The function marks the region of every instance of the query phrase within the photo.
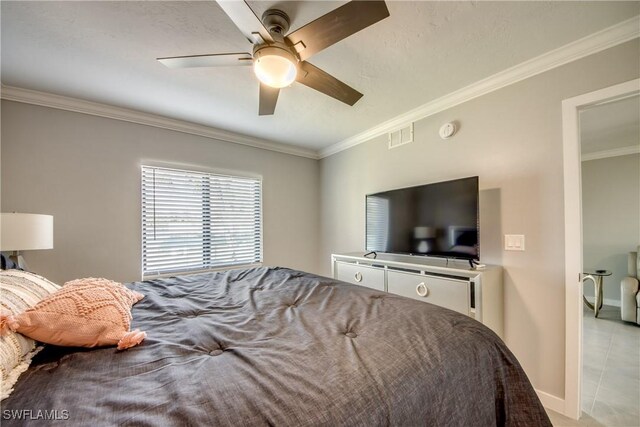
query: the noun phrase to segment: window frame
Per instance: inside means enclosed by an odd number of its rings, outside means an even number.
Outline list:
[[[186,165],[178,167],[159,162],[150,162],[141,163],[139,168],[140,178],[140,239],[141,249],[140,256],[141,276],[142,280],[146,280],[181,275],[189,275],[207,272],[231,270],[232,269],[257,267],[262,266],[264,262],[264,216],[263,212],[264,194],[264,183],[262,175],[225,169],[215,169],[199,167],[194,165]],[[206,174],[226,178],[235,178],[256,180],[259,187],[259,195],[258,220],[260,225],[258,234],[259,238],[259,262],[236,264],[223,266],[189,270],[169,272],[145,274],[144,265],[145,256],[144,253],[145,248],[144,231],[144,212],[143,208],[144,194],[144,168],[150,168],[159,169],[183,173]]]

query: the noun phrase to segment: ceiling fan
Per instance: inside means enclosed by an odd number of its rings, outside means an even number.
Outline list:
[[[289,85],[296,81],[347,104],[352,106],[364,95],[318,68],[307,61],[311,56],[359,31],[389,16],[389,12],[384,1],[351,1],[298,29],[288,34],[290,20],[286,13],[277,9],[270,9],[265,12],[260,20],[244,0],[216,0],[220,6],[253,46],[252,52],[212,54],[157,58],[159,62],[170,68],[212,67],[225,66],[246,66],[253,65],[255,74],[260,81],[259,104],[259,115],[270,115],[274,113],[280,89]]]

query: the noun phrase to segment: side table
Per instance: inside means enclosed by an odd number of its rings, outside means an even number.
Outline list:
[[[586,275],[582,277],[583,283],[588,280],[591,280],[594,284],[594,290],[595,300],[593,305],[583,296],[583,300],[586,306],[595,311],[594,312],[594,317],[598,316],[599,312],[603,305],[603,277],[612,275],[612,271],[596,269],[598,270],[591,269],[587,269],[582,273]]]

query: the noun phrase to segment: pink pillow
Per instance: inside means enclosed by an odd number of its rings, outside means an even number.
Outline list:
[[[88,278],[76,280],[66,283],[64,287],[43,299],[33,307],[16,316],[1,314],[0,319],[0,333],[5,334],[9,329],[41,342],[63,346],[73,346],[90,347],[116,345],[119,351],[139,344],[146,336],[146,332],[130,331],[131,307],[143,298],[142,294],[129,290],[121,284],[104,279]]]

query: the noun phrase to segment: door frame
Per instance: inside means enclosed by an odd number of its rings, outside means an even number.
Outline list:
[[[582,215],[580,129],[579,112],[587,108],[635,95],[640,94],[640,78],[571,98],[562,101],[564,192],[565,256],[565,402],[564,415],[579,420],[581,413],[582,347],[582,283],[581,278],[583,261],[582,256]]]

